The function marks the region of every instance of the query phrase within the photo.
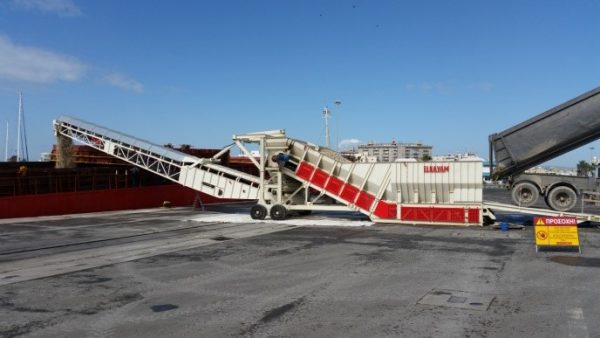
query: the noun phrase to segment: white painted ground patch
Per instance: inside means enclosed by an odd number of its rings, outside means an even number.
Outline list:
[[[373,222],[341,218],[328,218],[306,217],[291,218],[279,221],[275,221],[270,219],[260,220],[254,220],[247,214],[235,214],[213,213],[198,216],[189,220],[200,222],[212,222],[235,223],[267,223],[284,224],[302,226],[340,226],[351,227],[370,226],[374,224]]]
[[[572,308],[567,311],[568,331],[569,337],[582,337],[580,338],[590,337],[583,312],[583,308]]]
[[[489,307],[495,296],[462,291],[453,290],[433,289],[420,299],[417,304],[438,306],[458,308],[481,311],[486,311]]]

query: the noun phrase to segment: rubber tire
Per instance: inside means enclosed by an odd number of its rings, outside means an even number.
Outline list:
[[[539,191],[537,187],[533,183],[527,182],[522,182],[515,185],[512,190],[512,199],[514,204],[525,207],[529,207],[535,204],[539,198]],[[525,199],[522,199],[524,195]]]
[[[255,205],[251,207],[250,212],[251,218],[257,220],[264,220],[267,215],[267,210],[264,206],[260,205]]]
[[[558,211],[567,211],[572,209],[576,206],[577,202],[577,195],[575,191],[569,187],[565,186],[560,186],[552,189],[549,193],[547,199],[548,206],[552,209]]]
[[[272,206],[270,211],[270,215],[273,220],[282,220],[286,219],[288,212],[286,208],[283,205],[277,204],[273,206]]]

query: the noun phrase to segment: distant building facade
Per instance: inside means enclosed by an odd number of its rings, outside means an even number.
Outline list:
[[[370,143],[357,146],[362,162],[393,162],[399,159],[414,159],[419,160],[425,157],[432,158],[432,146],[423,144],[419,142],[415,143],[397,143],[393,141],[390,143]]]

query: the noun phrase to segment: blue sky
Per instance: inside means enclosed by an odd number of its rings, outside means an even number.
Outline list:
[[[326,141],[321,110],[327,104],[334,112],[331,120],[332,142],[408,142],[421,141],[434,146],[434,154],[474,151],[487,158],[487,135],[504,129],[600,85],[600,1],[565,1],[309,1],[157,1],[5,0],[0,2],[0,130],[3,141],[6,121],[15,127],[18,91],[24,91],[30,158],[36,159],[54,143],[51,119],[66,113],[158,143],[192,144],[199,147],[221,147],[230,143],[231,134],[282,128],[293,137],[321,144]],[[556,165],[569,166],[593,153],[600,156],[600,142],[593,143],[551,162]],[[13,154],[16,141],[10,140]],[[333,100],[343,101],[335,108]]]

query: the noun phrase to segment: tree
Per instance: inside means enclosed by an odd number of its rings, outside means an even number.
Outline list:
[[[591,172],[594,170],[594,166],[591,164],[583,160],[581,160],[577,165],[577,175],[579,176],[583,176],[588,177],[590,172]]]
[[[432,157],[428,154],[423,154],[421,158],[422,161],[425,162],[432,160]]]

